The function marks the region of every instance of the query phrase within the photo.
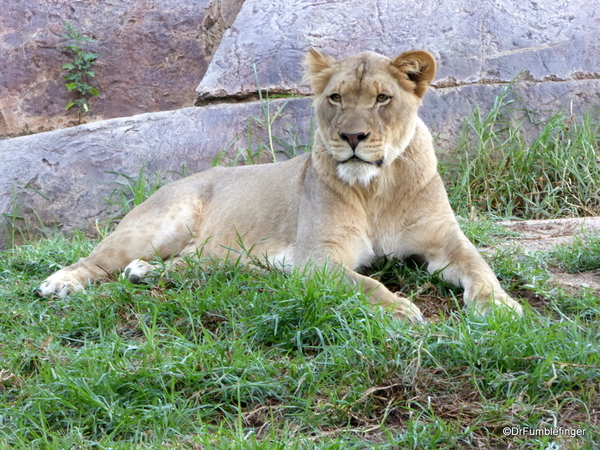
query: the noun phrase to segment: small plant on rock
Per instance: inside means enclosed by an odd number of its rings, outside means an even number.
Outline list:
[[[80,115],[89,112],[88,100],[92,97],[100,94],[99,89],[89,84],[90,79],[94,77],[95,73],[92,69],[99,55],[95,53],[86,51],[83,47],[83,43],[95,41],[91,38],[83,35],[77,31],[68,23],[64,23],[65,33],[63,36],[69,40],[70,44],[63,47],[63,50],[71,55],[73,59],[72,62],[66,63],[61,68],[68,73],[63,77],[66,82],[65,85],[69,92],[76,92],[77,98],[69,102],[66,106],[66,110],[76,107],[77,111]]]

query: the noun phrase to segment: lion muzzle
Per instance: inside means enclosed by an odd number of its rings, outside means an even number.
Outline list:
[[[368,139],[371,133],[343,133],[343,132],[339,134],[341,139],[349,144],[353,151],[355,151],[361,141]]]
[[[361,162],[379,167],[382,167],[384,161],[383,158],[373,161],[369,161],[364,159],[360,157],[355,154],[352,155],[352,156],[345,160],[340,162],[340,164],[344,164],[352,161],[356,161]]]
[[[346,133],[340,132],[339,135],[342,140],[348,143],[352,150],[353,154],[348,158],[340,162],[340,164],[344,164],[353,161],[363,162],[367,164],[374,165],[380,168],[383,164],[383,158],[380,158],[374,161],[370,161],[363,158],[357,155],[356,151],[358,146],[361,142],[365,141],[369,138],[371,133]]]

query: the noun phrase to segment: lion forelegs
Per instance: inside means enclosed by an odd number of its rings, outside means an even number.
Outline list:
[[[424,322],[425,318],[418,307],[407,299],[396,295],[387,289],[383,284],[372,278],[360,274],[347,268],[345,274],[347,280],[352,286],[359,285],[363,287],[363,291],[368,297],[368,301],[374,306],[380,306],[385,309],[389,309],[396,318],[403,319],[407,319],[411,322]]]

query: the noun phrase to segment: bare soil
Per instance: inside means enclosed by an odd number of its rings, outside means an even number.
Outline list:
[[[519,245],[526,251],[532,252],[552,250],[555,246],[572,242],[575,236],[585,233],[600,233],[600,217],[518,221],[505,221],[500,224],[515,232],[519,233],[519,237],[512,237],[507,239],[504,245]],[[600,294],[600,273],[589,272],[579,273],[568,273],[561,271],[558,267],[550,266],[553,282],[566,288],[571,289],[591,288]]]

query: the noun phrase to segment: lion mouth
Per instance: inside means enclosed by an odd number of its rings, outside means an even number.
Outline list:
[[[338,162],[341,164],[345,164],[352,161],[356,161],[361,162],[379,167],[383,166],[383,159],[380,159],[373,161],[364,160],[355,154],[343,161]]]

